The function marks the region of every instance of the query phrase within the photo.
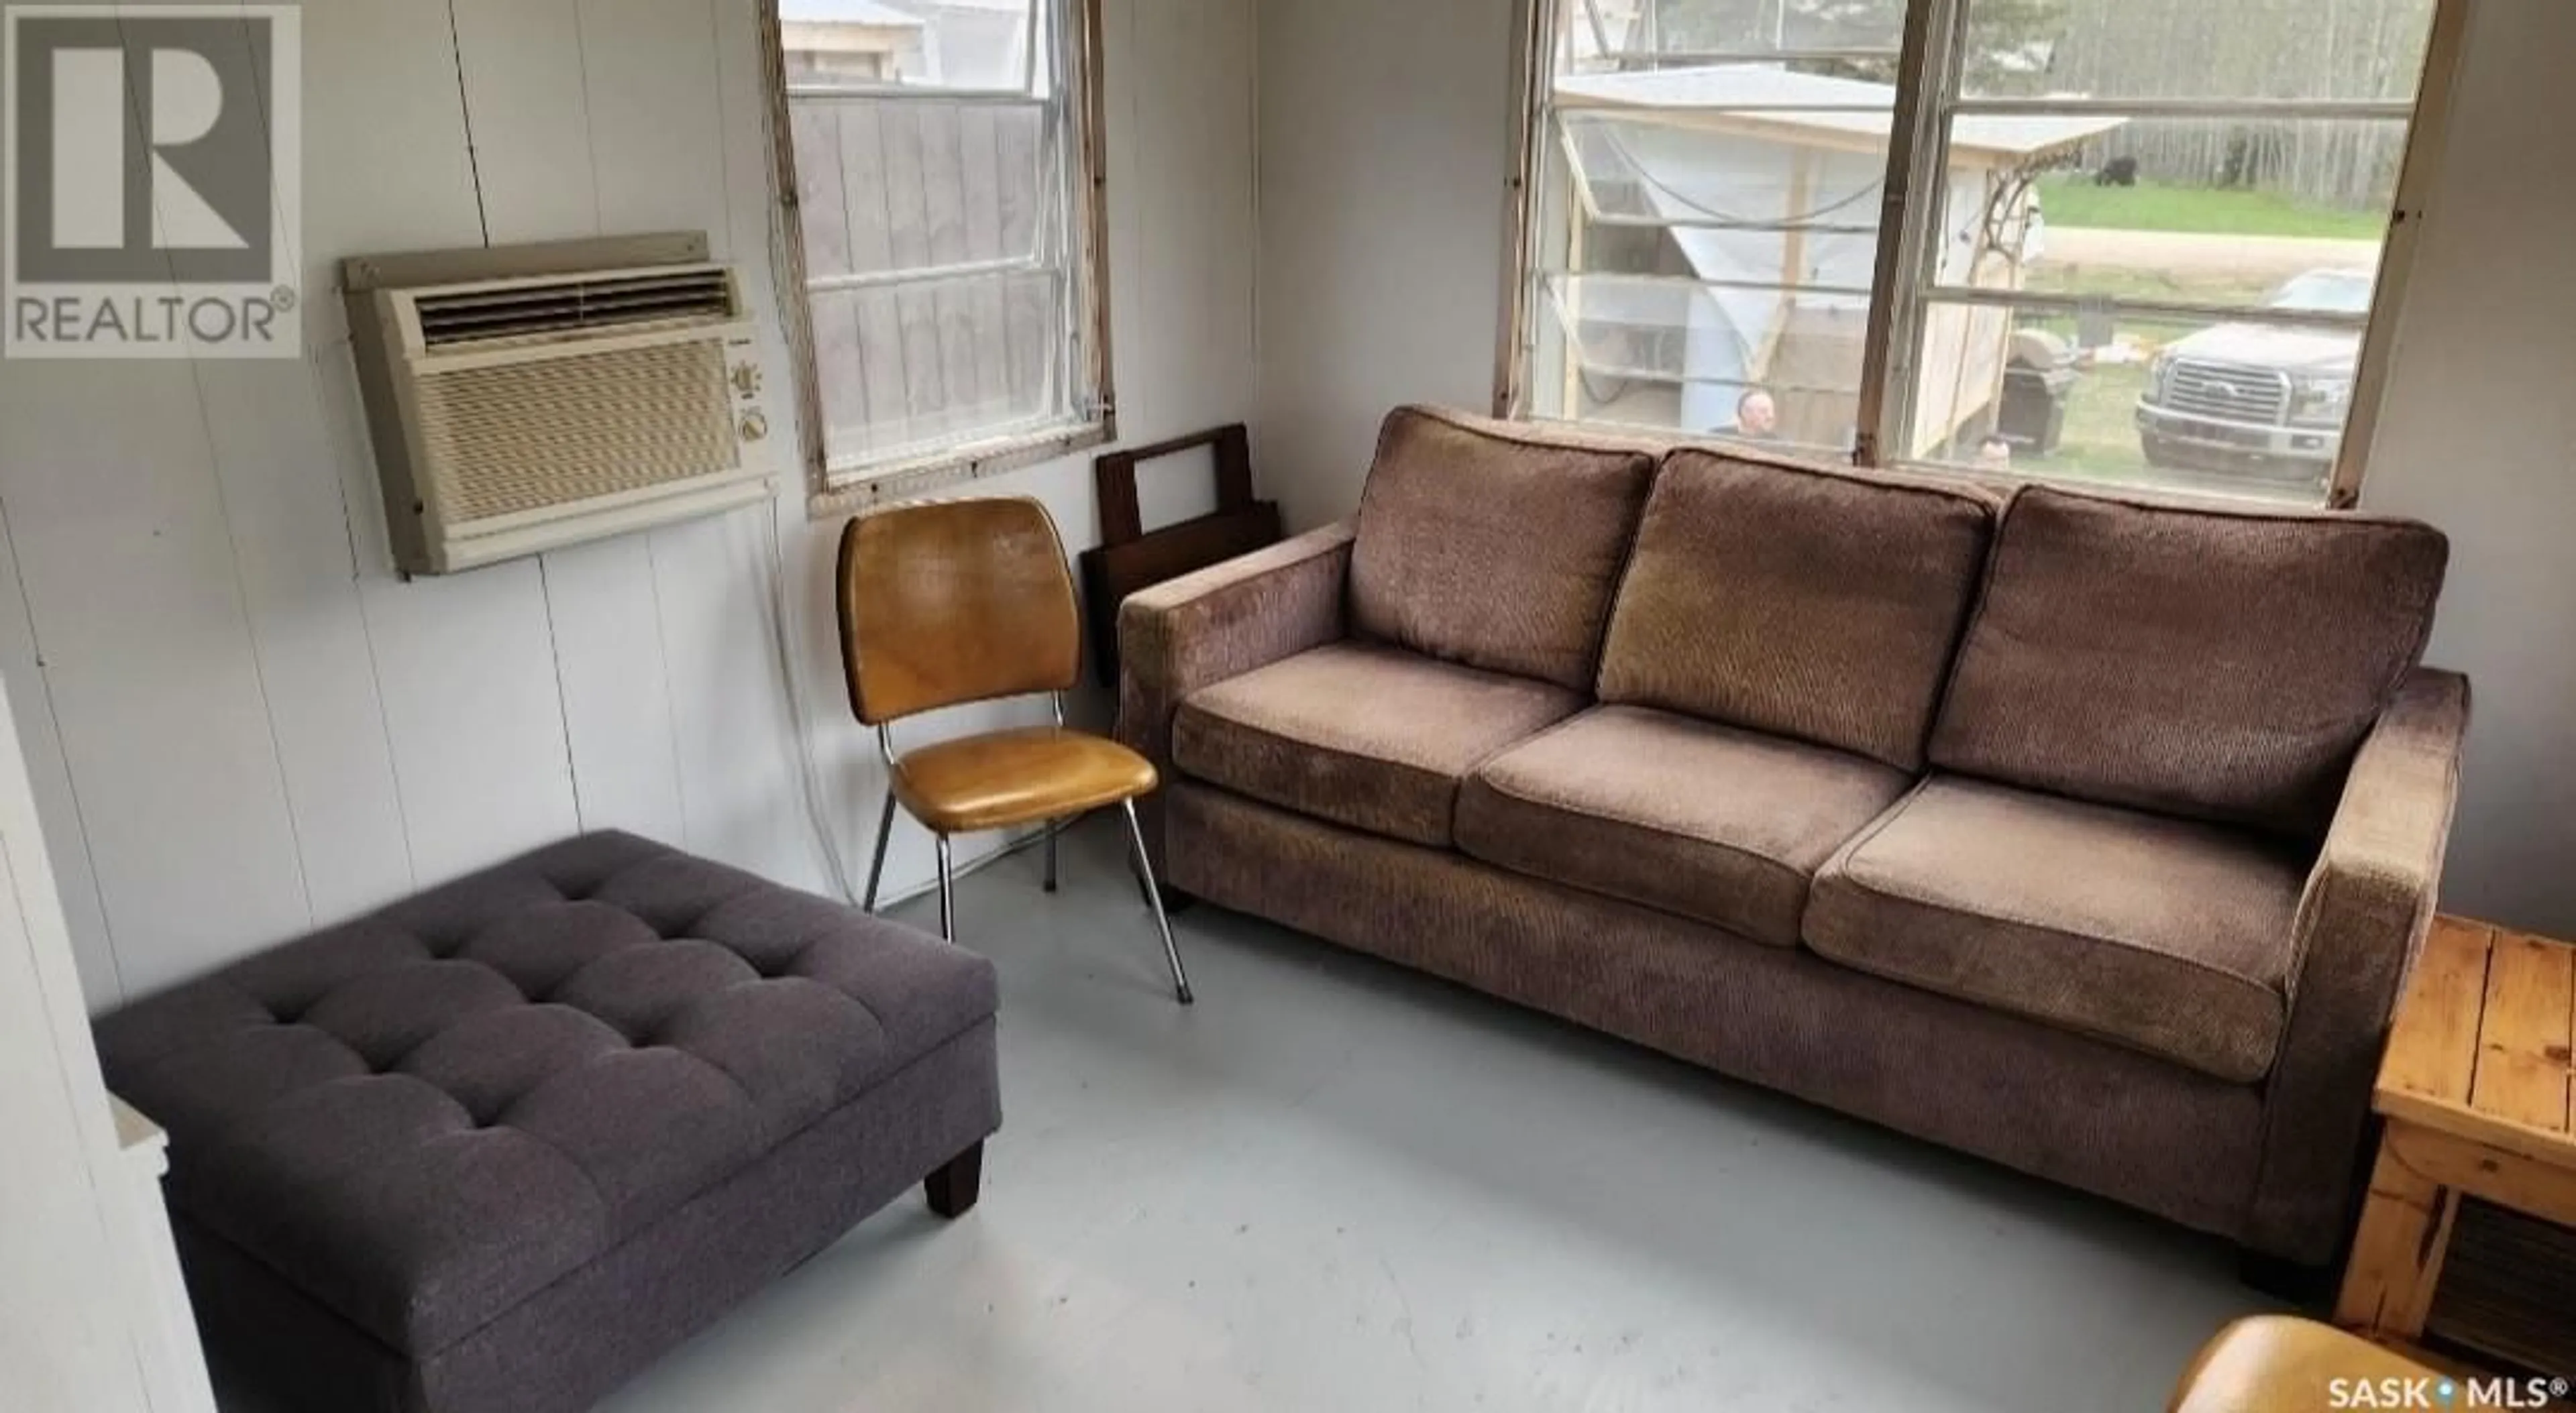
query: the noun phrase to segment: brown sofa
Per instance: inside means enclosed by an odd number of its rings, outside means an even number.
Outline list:
[[[1633,445],[1409,407],[1389,418],[1356,518],[1137,595],[1123,605],[1121,735],[1165,770],[1149,843],[1172,886],[1768,1086],[2128,1203],[2295,1263],[2329,1259],[2345,1221],[2372,1076],[2393,1005],[2433,907],[2468,707],[2463,678],[2418,667],[2448,551],[2432,528],[2391,518],[2141,505],[2032,486],[2016,493]]]

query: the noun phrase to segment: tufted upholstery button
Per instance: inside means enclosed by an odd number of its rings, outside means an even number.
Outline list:
[[[990,964],[898,925],[622,834],[571,839],[261,955],[106,1017],[97,1032],[110,1084],[172,1133],[171,1203],[184,1214],[407,1357],[430,1354],[599,1255],[994,1014],[997,993]]]
[[[477,963],[452,959],[415,961],[386,968],[342,983],[323,996],[306,1016],[305,1023],[337,1037],[378,1068],[389,1068],[428,1040],[471,1016],[524,1004],[524,999],[503,975]]]

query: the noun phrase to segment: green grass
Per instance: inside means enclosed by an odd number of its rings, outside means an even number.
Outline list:
[[[2104,364],[2086,369],[2070,393],[2060,446],[2050,457],[2021,457],[2023,469],[2064,475],[2125,481],[2145,480],[2153,474],[2145,459],[2134,421],[2134,405],[2145,389],[2146,370],[2143,364]]]
[[[2016,461],[2022,471],[2063,477],[2129,482],[2152,479],[2156,474],[2145,460],[2134,422],[2134,405],[2145,388],[2145,364],[2087,364],[2068,395],[2066,417],[2058,449],[2046,457],[2023,454]],[[2241,296],[2250,301],[2264,294],[2262,286],[2245,281],[2244,289],[2215,289],[2212,276],[2196,275],[2188,291],[2173,286],[2163,273],[2110,268],[2092,269],[2043,262],[2032,270],[2028,286],[2033,291],[2147,298]],[[2022,325],[2074,339],[2076,321],[2071,317],[2023,315]],[[2152,345],[2177,336],[2185,330],[2143,330],[2130,325],[2121,332],[2143,334]]]
[[[2316,205],[2269,192],[2168,186],[2142,181],[2134,187],[2094,186],[2088,176],[2065,176],[2041,181],[2039,188],[2047,221],[2056,227],[2244,235],[2372,239],[2385,234],[2385,214]]]
[[[2159,474],[2146,463],[2134,420],[2134,406],[2145,389],[2146,369],[2142,362],[2086,364],[2069,394],[2061,444],[2051,456],[2020,458],[2024,469],[2065,476],[2128,482],[2155,479]],[[2033,291],[2131,298],[2153,298],[2255,303],[2268,292],[2268,281],[2205,272],[2195,273],[2183,284],[2164,272],[2043,262],[2032,269],[2027,287]],[[2142,325],[2126,320],[2118,332],[2135,336],[2150,350],[2200,326]],[[2023,326],[2042,329],[2072,341],[2076,322],[2071,316],[2023,316]]]
[[[2269,276],[2216,271],[2174,272],[2102,265],[2073,264],[2056,260],[2042,260],[2029,268],[2024,288],[2034,292],[2138,300],[2158,300],[2231,305],[2261,304],[2278,282]],[[2154,338],[2163,330],[2135,330]]]

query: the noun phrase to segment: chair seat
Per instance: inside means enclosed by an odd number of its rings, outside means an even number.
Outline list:
[[[1815,878],[1803,938],[1816,953],[1846,966],[2140,1050],[2225,1080],[2248,1084],[2268,1074],[2285,1028],[2294,916],[2307,874],[2298,847],[2258,834],[2054,797],[1978,780],[1935,775],[1848,845]]]
[[[2246,1318],[2227,1327],[2202,1350],[2172,1399],[2173,1413],[2303,1413],[2330,1405],[2327,1396],[2333,1382],[2399,1390],[2400,1398],[2375,1406],[2400,1406],[2406,1389],[2432,1398],[2445,1380],[2435,1371],[2388,1349],[2329,1326],[2285,1316],[2269,1315]]]
[[[1459,798],[1456,832],[1464,852],[1504,868],[1717,924],[1754,940],[1795,948],[1812,876],[1837,850],[1906,792],[1912,780],[1894,767],[1842,751],[1640,707],[1605,705],[1551,729],[1489,761],[1471,778]]]
[[[1055,727],[1038,727],[991,733],[928,745],[900,756],[892,774],[896,798],[921,824],[943,835],[1005,828],[1073,815],[1147,794],[1157,786],[1157,771],[1145,757],[1110,739]]]

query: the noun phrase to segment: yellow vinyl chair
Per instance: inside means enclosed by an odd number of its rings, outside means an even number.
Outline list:
[[[935,834],[942,936],[956,941],[951,835],[1045,823],[1046,891],[1056,888],[1056,834],[1062,824],[1093,809],[1116,805],[1124,810],[1135,865],[1163,944],[1180,1003],[1194,999],[1145,850],[1134,801],[1158,785],[1154,764],[1118,742],[1065,728],[1063,695],[1079,678],[1080,618],[1061,540],[1044,507],[1028,497],[922,502],[861,515],[845,526],[838,557],[837,602],[851,705],[860,722],[875,729],[890,778],[862,907],[874,910],[897,803]],[[953,705],[1041,693],[1053,700],[1054,726],[1005,730],[897,752],[891,728],[901,718]]]
[[[2444,1383],[2442,1375],[2400,1353],[2329,1326],[2289,1316],[2263,1315],[2241,1319],[2220,1332],[2198,1355],[2169,1404],[2170,1413],[2319,1413],[2338,1406],[2374,1406],[2335,1400],[2331,1395],[2338,1380],[2347,1388],[2366,1384],[2376,1389],[2418,1390],[2429,1407],[2445,1406],[2428,1397]],[[2394,1400],[2376,1406],[2399,1406]]]

